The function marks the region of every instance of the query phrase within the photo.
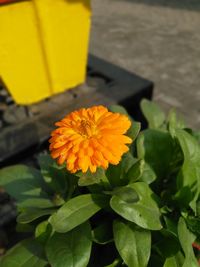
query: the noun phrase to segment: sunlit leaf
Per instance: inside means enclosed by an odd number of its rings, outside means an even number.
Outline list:
[[[139,228],[134,225],[136,224],[131,223],[127,223],[119,221],[114,221],[113,229],[114,235],[114,240],[119,253],[122,258],[126,264],[130,267],[146,267],[148,263],[150,255],[151,249],[151,235],[150,231]]]
[[[188,230],[184,219],[182,217],[179,219],[178,226],[178,234],[181,246],[185,255],[185,260],[183,266],[184,267],[197,267],[199,266],[196,259],[193,251],[192,244],[195,240],[196,239],[195,235]]]
[[[1,267],[44,267],[47,265],[47,261],[44,258],[43,252],[43,248],[40,243],[37,242],[33,240],[26,240],[19,243],[8,251],[5,256],[1,259],[0,264]]]
[[[26,209],[20,213],[18,217],[17,218],[17,222],[22,224],[26,224],[35,220],[41,217],[52,214],[53,213],[57,210],[53,209],[40,209],[32,208],[28,208]]]
[[[131,201],[123,198],[119,195],[114,195],[111,199],[110,204],[113,210],[124,218],[130,221],[135,223],[143,228],[153,230],[159,230],[163,227],[162,226],[160,222],[160,212],[156,202],[155,201],[152,196],[153,194],[151,190],[147,184],[142,182],[135,182],[137,183],[130,184],[129,187],[131,187],[137,194],[139,198],[139,201]]]
[[[103,195],[91,194],[84,194],[86,195],[81,195],[73,198],[71,199],[67,202],[55,213],[49,218],[49,222],[50,222],[54,230],[60,233],[64,233],[69,231],[86,221],[96,213],[108,204],[108,199],[107,197]]]
[[[89,223],[85,223],[80,225],[74,229],[69,232],[64,234],[58,233],[54,233],[48,242],[46,246],[47,257],[51,266],[56,267],[86,267],[90,257],[91,249],[92,245],[91,238],[91,231]]]
[[[46,186],[44,182],[41,173],[37,169],[33,168],[23,165],[16,165],[4,168],[0,170],[0,184],[11,196],[17,200],[17,205],[20,207],[31,207],[46,208],[54,206],[50,199],[45,191],[46,190]]]
[[[151,129],[144,130],[146,131],[141,132],[137,140],[137,150],[138,156],[140,159],[144,159],[149,165],[159,178],[163,178],[167,176],[167,175],[170,171],[170,163],[172,159],[173,153],[173,140],[171,136],[167,131]]]
[[[142,111],[148,123],[149,128],[155,128],[153,129],[159,128],[162,126],[165,120],[165,115],[164,113],[157,104],[153,102],[146,99],[143,99],[140,104]]]
[[[179,142],[184,155],[184,162],[178,176],[177,183],[179,191],[176,197],[186,205],[190,204],[190,205],[196,214],[197,212],[196,202],[199,196],[200,192],[200,146],[195,138],[185,131],[183,130],[177,130],[176,132],[176,136]]]

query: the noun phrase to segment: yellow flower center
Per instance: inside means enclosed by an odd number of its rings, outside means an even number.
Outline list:
[[[96,126],[92,121],[86,120],[81,120],[77,126],[78,126],[77,129],[79,134],[86,138],[92,137],[93,136],[97,134],[97,131]]]

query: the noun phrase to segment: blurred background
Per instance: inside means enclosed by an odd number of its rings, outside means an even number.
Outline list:
[[[176,108],[184,117],[189,126],[199,129],[200,121],[200,0],[98,0],[92,0],[93,13],[92,22],[92,29],[90,43],[90,51],[94,54],[99,56],[141,76],[147,78],[155,83],[153,100],[159,103],[163,109],[167,111],[172,107]]]

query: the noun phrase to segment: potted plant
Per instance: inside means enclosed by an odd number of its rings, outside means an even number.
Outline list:
[[[187,128],[172,110],[167,118],[157,105],[144,99],[140,105],[148,123],[148,128],[140,132],[140,123],[132,120],[121,106],[113,106],[109,108],[98,106],[73,112],[56,124],[57,128],[53,131],[50,141],[51,158],[47,153],[38,157],[40,169],[19,165],[4,168],[0,172],[0,183],[10,195],[15,198],[19,214],[17,218],[17,229],[21,231],[28,231],[32,233],[30,238],[19,243],[14,247],[1,259],[0,267],[25,267],[36,266],[69,267],[74,266],[83,267],[87,266],[110,267],[118,266],[139,267],[198,267],[198,257],[200,229],[200,204],[199,200],[200,180],[200,156],[199,133]]]

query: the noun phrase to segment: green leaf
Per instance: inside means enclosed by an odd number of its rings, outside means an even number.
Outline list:
[[[37,242],[33,240],[25,240],[18,244],[8,251],[6,255],[1,259],[0,264],[1,267],[43,267],[47,265],[47,263],[45,259],[44,261],[43,254],[43,247]]]
[[[128,185],[129,186],[118,187],[114,189],[114,190],[110,192],[111,195],[116,196],[123,201],[129,203],[136,203],[139,199],[139,197],[136,191],[132,186]]]
[[[175,237],[178,237],[177,228],[177,224],[172,220],[166,216],[163,216],[163,218],[165,222],[167,228],[165,229],[170,233]]]
[[[162,226],[160,222],[160,212],[158,207],[154,199],[152,198],[153,194],[151,190],[147,184],[142,182],[138,182],[130,185],[128,186],[135,190],[139,197],[139,201],[135,202],[126,201],[126,200],[122,198],[118,195],[114,195],[111,199],[110,204],[113,210],[124,218],[130,221],[135,223],[143,228],[149,229],[152,230],[159,230],[163,227]]]
[[[175,110],[173,109],[171,110],[170,111],[168,117],[168,126],[170,134],[174,137],[176,136],[176,131],[177,129],[181,129],[185,128],[185,124],[183,120],[183,119],[178,117]]]
[[[40,172],[36,169],[23,165],[16,165],[4,168],[0,170],[0,184],[11,196],[17,200],[17,205],[20,207],[35,207],[46,208],[54,206],[54,205],[50,200],[47,195],[45,191],[45,184],[42,177]]]
[[[177,179],[177,183],[179,190],[176,197],[182,202],[183,202],[186,206],[189,202],[191,207],[194,211],[196,215],[197,210],[196,209],[196,202],[199,196],[200,192],[200,147],[196,139],[185,131],[183,130],[177,130],[176,133],[179,142],[184,155],[184,162],[180,171]]]
[[[48,220],[44,221],[37,225],[37,226],[35,230],[35,238],[37,238],[37,239],[40,243],[45,244],[50,236],[52,232],[52,228],[48,221],[46,221]]]
[[[119,164],[117,165],[109,165],[109,166],[106,172],[106,175],[111,185],[112,186],[114,187],[119,186],[126,185],[129,181],[127,177],[127,173],[128,171],[135,162],[137,162],[137,159],[134,158],[130,152],[128,152],[122,156],[122,158]]]
[[[163,267],[181,267],[183,266],[184,258],[181,252],[178,253],[174,256],[167,258]]]
[[[126,264],[130,267],[146,267],[148,263],[150,255],[151,249],[151,235],[150,231],[139,228],[132,224],[131,223],[127,224],[123,222],[119,221],[114,221],[113,229],[114,235],[114,240],[118,251],[120,255]]]
[[[195,257],[194,252],[192,247],[192,243],[194,242],[196,238],[195,235],[188,230],[184,219],[182,217],[179,219],[178,226],[178,234],[180,243],[182,247],[183,251],[185,255],[185,260],[183,266],[184,267],[197,267],[199,266]]]
[[[131,126],[127,132],[127,133],[126,135],[130,137],[133,141],[133,143],[136,139],[141,129],[141,123],[136,121],[132,121],[132,125]]]
[[[110,104],[109,109],[110,111],[116,113],[118,113],[129,116],[128,112],[127,111],[124,107],[120,105],[115,105],[117,104],[113,105],[115,104],[111,105]]]
[[[90,185],[97,184],[102,180],[104,180],[105,175],[105,171],[101,168],[98,168],[96,172],[95,173],[91,173],[90,171],[85,172],[87,173],[80,172],[75,175],[79,177],[78,184],[80,186],[86,186]]]
[[[17,218],[17,222],[22,224],[26,224],[31,222],[37,219],[46,215],[49,215],[55,212],[57,210],[53,209],[41,209],[33,208],[29,208],[27,209],[26,209],[20,213],[20,214]]]
[[[86,267],[89,261],[91,250],[92,243],[91,240],[91,231],[89,223],[85,223],[65,234],[56,233],[51,237],[46,246],[47,257],[51,266],[55,267]]]
[[[174,150],[173,152],[173,140],[171,136],[168,132],[160,130],[148,129],[140,133],[140,134],[137,140],[137,150],[138,156],[140,159],[144,159],[150,166],[155,173],[156,173],[157,177],[162,178],[166,177],[167,175],[170,171],[170,164]]]
[[[126,177],[129,181],[129,183],[131,183],[135,182],[140,179],[140,178],[142,175],[144,171],[145,161],[141,159],[141,160],[136,161],[131,167],[128,171],[126,175]]]
[[[60,233],[64,233],[69,231],[86,221],[96,213],[103,207],[105,207],[108,203],[108,199],[107,197],[103,195],[93,194],[84,194],[86,195],[81,195],[71,199],[67,202],[55,213],[49,218],[49,222],[50,222],[54,230]]]
[[[67,176],[68,174],[66,169],[65,166],[61,166],[57,165],[56,161],[52,159],[50,155],[48,154],[42,154],[38,156],[39,166],[40,164],[41,173],[43,176],[45,181],[53,191],[59,193],[64,194],[67,188]]]
[[[23,198],[23,200],[17,201],[17,205],[19,208],[19,210],[23,210],[27,208],[36,208],[40,209],[47,208],[51,208],[55,207],[55,205],[50,199],[45,196],[43,197],[45,198],[35,197],[33,198],[29,197],[29,199],[27,194],[27,198]]]
[[[140,183],[141,182],[144,182],[148,184],[150,184],[156,180],[156,174],[155,172],[149,164],[145,162],[143,168],[142,167],[142,172],[139,178]]]
[[[148,123],[149,128],[155,128],[153,129],[159,128],[163,125],[165,120],[165,116],[164,112],[160,109],[160,107],[151,101],[147,100],[148,99],[143,99],[140,104],[141,108],[142,111]]]
[[[200,236],[200,218],[198,217],[188,216],[186,219],[186,223],[189,230],[195,234],[196,236]]]
[[[193,131],[192,134],[195,138],[200,145],[200,131]]]
[[[173,235],[168,231],[166,229],[162,229],[160,233],[157,233],[157,236],[158,240],[154,246],[154,250],[156,250],[158,254],[162,256],[164,258],[168,258],[174,256],[180,250],[180,246],[178,238]]]
[[[93,229],[92,234],[92,238],[95,243],[100,244],[106,244],[111,242],[112,240],[113,242],[112,227],[112,226],[110,222],[106,222],[101,224],[100,225]]]
[[[180,243],[185,254],[187,256],[192,254],[193,255],[192,243],[194,242],[196,238],[194,234],[189,231],[186,224],[184,219],[181,216],[178,223],[178,234],[180,242]]]
[[[196,207],[197,213],[196,211],[196,216],[200,217],[200,203],[199,199],[196,203]]]

